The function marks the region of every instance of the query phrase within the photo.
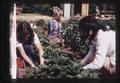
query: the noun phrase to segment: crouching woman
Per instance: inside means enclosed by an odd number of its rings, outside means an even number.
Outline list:
[[[99,24],[97,20],[92,16],[88,16],[84,17],[84,18],[80,20],[79,24],[79,28],[85,33],[86,38],[88,38],[91,42],[91,47],[88,53],[84,59],[83,58],[82,64],[84,65],[83,68],[84,69],[100,69],[103,73],[104,75],[103,76],[110,78],[114,76],[115,76],[116,70],[116,52],[115,48],[116,50],[115,39],[115,31],[110,30],[109,27],[104,26],[101,24]]]
[[[32,29],[29,23],[24,21],[25,22],[20,22],[17,27],[17,56],[20,57],[21,56],[31,67],[35,67],[34,60],[34,58],[33,58],[35,54],[34,54],[33,50],[34,46],[37,48],[38,52],[38,54],[37,54],[39,58],[39,64],[44,64],[44,60],[43,55],[44,53],[40,42],[37,35]]]

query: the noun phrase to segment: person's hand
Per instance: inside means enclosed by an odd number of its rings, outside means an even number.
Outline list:
[[[33,64],[30,66],[33,68],[36,66]]]
[[[44,65],[45,60],[43,59],[45,58],[41,58],[41,60],[40,64],[43,65]]]
[[[87,65],[84,61],[83,59],[81,62],[81,66],[84,67],[86,66],[84,65]]]
[[[83,66],[83,69],[88,69],[87,66]]]

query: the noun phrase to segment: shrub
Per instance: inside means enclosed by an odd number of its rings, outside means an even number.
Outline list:
[[[33,67],[32,71],[28,68],[27,67],[26,74],[25,78],[40,79],[70,79],[77,78],[75,79],[90,78],[99,79],[101,75],[100,71],[98,70],[83,70],[82,67],[81,62],[79,60],[75,59],[74,55],[73,54],[65,53],[62,51],[56,49],[59,47],[55,47],[56,45],[53,46],[53,45],[49,43],[49,41],[42,33],[38,33],[38,36],[41,42],[43,47],[44,47],[44,56],[43,56],[45,59],[45,65],[37,65],[34,69]]]
[[[90,47],[90,44],[92,43],[88,42],[90,41],[84,38],[84,34],[82,32],[79,28],[79,19],[70,19],[70,20],[65,23],[67,24],[62,23],[65,25],[63,26],[65,30],[64,31],[63,35],[65,40],[65,42],[64,42],[66,46],[71,47],[71,50],[74,52],[80,52],[80,54],[81,58],[85,57],[85,56],[87,53]],[[100,24],[106,26],[104,25],[109,25],[110,27],[110,29],[115,30],[115,19],[106,20],[98,19],[97,19]]]
[[[85,56],[87,53],[89,49],[90,42],[89,42],[86,40],[85,40],[83,32],[81,32],[81,30],[79,28],[79,23],[78,25],[79,21],[80,20],[70,20],[67,25],[69,24],[69,27],[67,28],[65,28],[64,36],[65,42],[64,42],[66,46],[71,47],[71,50],[74,52],[80,52],[80,54],[81,58],[85,57]]]
[[[110,27],[110,29],[115,30],[115,19],[103,20],[98,19],[98,22],[103,25],[106,26],[104,25],[109,25]]]
[[[44,47],[44,52],[45,64],[44,66],[40,65],[36,66],[33,70],[34,71],[27,72],[26,77],[26,78],[43,79],[71,79],[76,78],[74,79],[91,78],[100,79],[102,75],[100,71],[98,70],[83,70],[81,62],[81,59],[79,60],[76,59],[74,54],[66,53],[62,51],[56,49],[60,47],[55,44],[52,44],[50,43],[48,38],[42,33],[37,33],[39,38],[41,42],[43,47]],[[87,53],[89,49],[90,43],[88,40],[85,40],[84,35],[80,30],[78,25],[79,21],[80,20],[72,20],[74,19],[67,21],[65,25],[64,23],[64,28],[63,37],[65,40],[65,45],[67,45],[67,46],[72,48],[70,49],[74,52],[80,52],[80,55],[83,59]],[[109,25],[114,27],[114,21],[114,20],[105,21],[101,20],[97,20],[101,23],[106,25],[108,22],[108,24],[113,23],[113,24]]]
[[[33,69],[33,71],[29,73],[28,71],[26,77],[26,78],[41,79],[70,79],[77,78],[75,79],[90,78],[99,79],[101,75],[100,71],[96,70],[83,70],[82,67],[81,63],[74,58],[73,55],[64,53],[60,51],[58,51],[49,46],[45,48],[44,49],[45,53],[44,57],[47,61],[46,60],[46,65],[42,66],[43,65],[39,65]]]

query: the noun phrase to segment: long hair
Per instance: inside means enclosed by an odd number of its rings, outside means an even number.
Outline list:
[[[90,38],[90,40],[94,40],[93,39],[96,35],[99,29],[103,29],[101,30],[106,31],[108,29],[106,27],[99,23],[95,17],[93,16],[88,16],[84,17],[80,20],[79,25],[79,29],[85,31],[89,32],[91,29],[93,33],[92,34]]]
[[[104,30],[106,27],[99,23],[95,17],[93,16],[87,16],[83,18],[82,18],[79,23],[79,29],[88,29],[89,30],[90,29],[98,31],[100,29]]]
[[[23,43],[29,44],[33,43],[34,38],[34,34],[32,29],[29,23],[25,21],[21,22],[20,22],[17,27],[17,38],[18,42]],[[25,39],[27,33],[28,36],[29,34],[28,40]]]

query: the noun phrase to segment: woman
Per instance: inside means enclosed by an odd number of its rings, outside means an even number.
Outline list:
[[[39,62],[40,64],[44,64],[43,54],[44,54],[42,47],[36,33],[33,31],[29,23],[24,21],[25,22],[20,22],[17,27],[17,51],[18,49],[17,53],[18,51],[18,56],[21,55],[24,60],[28,63],[30,63],[28,64],[32,67],[35,67],[34,60],[33,46],[37,46],[36,47],[38,51]]]
[[[88,53],[84,59],[83,58],[82,64],[84,65],[83,68],[84,69],[101,69],[104,74],[106,73],[106,75],[111,76],[115,75],[116,69],[116,52],[115,47],[116,49],[115,42],[115,32],[109,29],[109,28],[99,24],[97,20],[92,16],[87,16],[82,19],[81,19],[79,24],[79,28],[85,32],[85,36],[90,40],[91,40],[91,47]]]
[[[62,47],[63,45],[63,40],[61,36],[61,30],[62,26],[61,23],[61,19],[60,19],[62,14],[61,10],[59,8],[55,7],[53,9],[53,19],[51,20],[49,20],[48,25],[48,36],[50,39],[52,43],[61,43]]]

